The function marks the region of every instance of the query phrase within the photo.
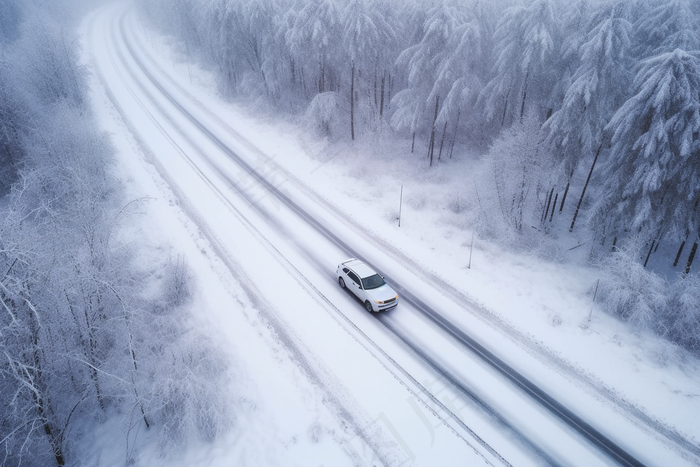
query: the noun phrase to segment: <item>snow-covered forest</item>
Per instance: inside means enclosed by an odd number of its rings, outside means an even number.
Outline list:
[[[99,132],[91,113],[84,68],[79,65],[74,21],[81,18],[79,6],[68,2],[31,2],[7,0],[0,3],[0,275],[0,464],[10,466],[76,465],[80,451],[90,444],[95,424],[115,419],[131,443],[139,433],[154,433],[165,446],[182,446],[188,440],[213,438],[229,421],[226,402],[216,390],[224,364],[207,347],[199,332],[190,329],[187,310],[192,284],[186,263],[179,258],[164,259],[161,272],[144,271],[133,263],[139,243],[121,235],[122,227],[139,212],[142,200],[125,199],[121,187],[109,173],[113,150],[107,136]]]
[[[551,250],[564,235],[577,235],[590,251],[589,259],[607,273],[599,298],[609,311],[640,326],[647,327],[694,352],[700,352],[700,285],[692,266],[698,244],[700,188],[700,3],[687,0],[473,1],[318,0],[140,0],[141,9],[150,21],[181,41],[183,52],[216,72],[222,94],[274,112],[298,117],[320,136],[343,145],[376,133],[404,137],[407,152],[422,152],[427,166],[477,151],[484,154],[487,169],[479,185],[470,189],[479,205],[470,214],[481,235],[511,248]],[[666,256],[650,264],[651,254]]]

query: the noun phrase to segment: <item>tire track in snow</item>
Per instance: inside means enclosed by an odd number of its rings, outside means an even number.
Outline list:
[[[466,344],[509,379],[562,418],[597,445],[602,448],[624,465],[642,465],[611,442],[600,435],[595,429],[567,410],[492,354],[469,338],[428,307],[409,292],[403,288],[402,294],[418,308],[423,310],[434,322]],[[233,157],[237,159],[238,163],[286,204],[340,247],[352,253],[352,249],[320,223],[303,211],[293,202],[261,176],[244,161],[239,158],[190,114],[174,100],[170,97],[172,103],[191,119],[194,124]]]
[[[196,106],[214,120],[234,138],[264,160],[266,164],[272,165],[298,188],[323,207],[336,218],[350,227],[357,233],[380,248],[454,301],[489,325],[500,330],[511,339],[521,345],[533,356],[579,383],[584,390],[605,401],[611,409],[623,415],[627,420],[655,437],[689,461],[700,463],[700,445],[694,443],[672,427],[648,414],[644,409],[619,396],[616,391],[585,371],[572,365],[567,361],[521,332],[505,320],[486,308],[482,304],[465,294],[447,280],[428,270],[416,260],[397,248],[385,239],[373,233],[357,222],[334,204],[321,196],[305,184],[297,177],[262,151],[244,136],[231,127],[161,70],[164,77]]]
[[[584,372],[530,338],[441,277],[427,270],[415,260],[384,239],[369,231],[346,214],[342,210],[307,186],[294,175],[263,152],[245,137],[236,131],[168,76],[161,70],[164,77],[194,104],[214,120],[233,137],[280,172],[320,205],[324,206],[334,216],[351,227],[358,233],[404,264],[465,309],[470,310],[483,321],[500,330],[524,347],[529,353],[577,381],[589,392],[606,401],[612,409],[623,415],[632,423],[651,434],[689,461],[698,462],[700,458],[700,447],[685,437],[673,428],[658,420],[633,403],[618,396],[614,390],[596,378]]]
[[[198,214],[186,195],[181,191],[154,154],[149,150],[148,146],[139,135],[138,130],[129,123],[128,117],[113,94],[109,90],[104,77],[100,76],[104,88],[128,129],[131,131],[149,163],[153,165],[178,200],[182,210],[197,227],[210,244],[212,249],[244,291],[252,306],[268,324],[274,334],[312,384],[319,388],[339,419],[341,426],[348,426],[350,430],[368,446],[372,448],[378,459],[386,466],[405,464],[405,456],[403,452],[388,447],[392,445],[391,440],[364,429],[373,423],[351,399],[340,382],[336,381],[332,374],[323,368],[319,362],[313,360],[313,353],[304,346],[300,338],[290,331],[288,326],[283,323],[272,307],[262,296],[245,274],[240,266]],[[201,171],[189,160],[194,170],[206,181],[222,200],[234,211],[234,215],[248,228],[252,226]],[[167,133],[133,92],[129,90],[134,98],[149,117],[182,156],[189,159],[185,151],[167,135]],[[364,465],[364,461],[357,452],[346,447],[345,451],[360,465]],[[125,86],[129,87],[122,75]]]

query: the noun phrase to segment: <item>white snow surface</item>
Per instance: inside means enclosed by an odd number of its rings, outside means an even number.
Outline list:
[[[214,443],[188,446],[184,453],[163,457],[155,441],[146,436],[137,442],[137,466],[300,465],[441,465],[541,465],[544,461],[572,465],[615,465],[458,345],[444,338],[436,327],[404,303],[382,319],[449,370],[466,387],[504,416],[524,439],[495,422],[337,286],[333,272],[346,253],[317,233],[199,131],[139,71],[119,33],[122,7],[104,7],[88,17],[83,26],[85,60],[90,69],[94,109],[117,149],[114,174],[122,181],[130,199],[144,198],[143,211],[122,234],[141,245],[143,268],[157,268],[171,255],[183,255],[195,274],[197,291],[192,310],[217,347],[232,360],[230,386],[222,389],[237,395],[233,432]],[[469,204],[473,192],[468,187],[480,160],[467,154],[428,170],[420,155],[405,154],[397,165],[397,146],[411,146],[384,134],[352,145],[318,141],[293,120],[222,100],[210,73],[184,60],[173,43],[142,26],[131,10],[122,25],[145,67],[178,102],[275,186],[394,280],[399,282],[530,379],[648,465],[694,465],[699,460],[668,438],[678,436],[697,446],[700,435],[700,376],[698,361],[652,335],[638,332],[600,311],[591,301],[598,274],[573,257],[550,262],[523,254],[505,252],[477,236],[472,244],[472,229],[460,217],[459,203]],[[127,431],[115,439],[113,423],[98,427],[91,455],[99,465],[122,465],[133,448]],[[404,185],[401,227],[396,223],[400,186]],[[470,429],[455,423],[446,406]],[[234,181],[246,196],[231,188]]]

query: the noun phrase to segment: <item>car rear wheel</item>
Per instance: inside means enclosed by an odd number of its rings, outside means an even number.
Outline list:
[[[366,301],[364,305],[365,305],[366,310],[371,313],[373,310],[371,303],[368,301]]]
[[[340,286],[340,287],[344,289],[346,287],[344,279],[341,277],[338,278],[338,282]]]

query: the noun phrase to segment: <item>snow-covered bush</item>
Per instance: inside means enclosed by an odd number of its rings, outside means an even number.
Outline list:
[[[344,130],[346,132],[349,127],[346,121],[344,110],[347,106],[346,100],[341,96],[334,92],[327,92],[316,95],[309,105],[304,118],[304,123],[306,128],[314,132],[319,136],[328,138],[334,140],[338,138]]]
[[[174,259],[171,257],[165,267],[162,282],[162,293],[166,306],[170,308],[175,308],[183,306],[191,299],[192,293],[192,273],[184,257],[178,256]]]
[[[681,276],[670,284],[653,272],[643,267],[641,260],[644,256],[643,243],[632,239],[626,241],[610,256],[603,260],[602,266],[607,276],[600,284],[599,298],[605,310],[630,322],[639,328],[650,330],[696,355],[700,355],[700,275],[696,273]]]
[[[544,153],[546,149],[542,142],[542,133],[538,121],[532,117],[525,120],[504,131],[493,143],[486,157],[485,172],[478,178],[479,182],[477,188],[481,214],[481,225],[482,233],[511,245],[531,245],[533,232],[539,231],[542,227],[542,214],[545,207],[547,194],[545,191],[556,178],[557,171],[548,163],[549,157]]]
[[[670,296],[665,310],[664,319],[666,323],[665,336],[685,348],[700,356],[700,274],[693,273],[684,276],[673,284],[670,289]]]
[[[605,280],[601,281],[600,290],[600,298],[605,310],[626,320],[637,326],[658,331],[662,322],[663,310],[666,302],[665,291],[665,282],[657,275],[643,267],[639,260],[641,254],[638,242],[631,240],[626,242],[609,257],[604,260],[603,268],[607,275]]]

